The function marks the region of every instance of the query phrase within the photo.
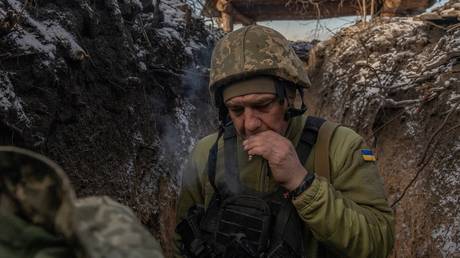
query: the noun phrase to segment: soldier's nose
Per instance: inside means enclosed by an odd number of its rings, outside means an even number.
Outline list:
[[[261,125],[261,121],[251,109],[247,109],[249,110],[245,110],[245,119],[244,124],[246,132],[254,132],[258,130]]]

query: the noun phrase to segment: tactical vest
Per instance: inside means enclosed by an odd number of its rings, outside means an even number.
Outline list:
[[[263,193],[255,191],[244,186],[240,181],[237,160],[236,131],[230,122],[223,131],[224,143],[224,177],[221,183],[217,187],[215,182],[218,141],[222,134],[220,133],[215,143],[210,150],[207,167],[208,177],[210,183],[214,189],[214,194],[207,209],[199,205],[191,207],[185,219],[177,225],[176,231],[182,236],[182,250],[185,257],[265,257],[269,258],[286,257],[305,257],[304,240],[304,225],[291,201],[285,197],[286,190],[279,187],[273,192]],[[299,160],[305,163],[318,138],[322,142],[316,147],[322,155],[315,155],[315,169],[321,169],[320,175],[329,178],[329,144],[333,133],[338,125],[316,117],[308,117],[296,149]]]

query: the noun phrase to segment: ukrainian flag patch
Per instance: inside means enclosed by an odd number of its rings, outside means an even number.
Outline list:
[[[362,158],[366,161],[376,161],[376,158],[372,151],[373,150],[367,149],[362,149],[361,152]]]

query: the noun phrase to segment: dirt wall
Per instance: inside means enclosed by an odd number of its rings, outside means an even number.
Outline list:
[[[330,40],[319,44],[313,49],[309,59],[309,70],[314,86],[306,93],[311,114],[325,116],[355,129],[363,135],[376,152],[381,174],[384,178],[388,198],[396,214],[396,243],[392,257],[460,257],[460,210],[459,205],[460,183],[460,31],[455,23],[445,23],[441,25],[412,18],[375,19],[371,24],[357,24],[341,31]]]
[[[207,77],[210,55],[217,33],[213,33],[180,1],[119,1],[115,0],[97,1],[31,1],[7,0],[0,2],[0,136],[2,144],[22,146],[42,153],[56,161],[69,175],[79,196],[106,195],[133,208],[141,220],[161,242],[167,255],[169,255],[170,239],[174,225],[174,209],[180,170],[193,143],[214,128],[215,115],[208,102]]]

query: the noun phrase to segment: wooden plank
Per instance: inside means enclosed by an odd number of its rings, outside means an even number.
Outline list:
[[[239,12],[256,21],[277,20],[307,20],[327,18],[342,16],[358,15],[358,7],[354,4],[348,4],[344,3],[340,8],[337,2],[325,2],[318,5],[319,8],[313,5],[308,5],[304,6],[300,5],[296,5],[286,6],[285,3],[280,3],[268,5],[252,6],[250,7],[246,4],[239,5],[237,1],[233,5]]]
[[[329,18],[343,16],[358,15],[359,9],[356,0],[324,0],[319,2],[319,9],[305,1],[306,5],[302,5],[298,3],[286,7],[287,0],[231,0],[233,8],[240,14],[248,19],[255,21],[278,20],[310,20],[319,18]],[[382,9],[382,13],[387,16],[410,15],[416,14],[432,5],[437,0],[384,0],[384,4]],[[205,15],[209,17],[221,17],[221,13],[216,8],[216,4],[219,0],[207,0],[206,5],[209,9]],[[371,10],[371,0],[366,0],[368,1],[366,13],[375,13],[376,10]],[[241,21],[236,18],[234,22],[241,23]],[[374,9],[378,8],[375,4]]]
[[[403,16],[414,15],[422,13],[429,7],[433,5],[437,0],[419,0],[415,1],[405,0],[385,0],[382,10],[382,16]]]
[[[327,18],[341,16],[356,15],[357,9],[354,0],[343,1],[343,5],[340,5],[341,0],[330,0],[319,3],[319,10],[313,5],[309,4],[305,5],[297,4],[293,4],[286,6],[287,1],[283,0],[252,0],[248,1],[236,0],[232,0],[231,2],[234,9],[246,17],[254,21],[275,20],[287,20],[298,19],[305,20],[316,19],[320,13],[322,18]],[[203,13],[209,17],[221,17],[220,13],[216,7],[218,0],[211,0],[207,2],[209,10]],[[241,22],[238,19],[237,22]]]
[[[229,32],[233,31],[234,26],[234,22],[233,17],[229,14],[230,13],[222,12],[222,28],[224,31],[225,32]]]

